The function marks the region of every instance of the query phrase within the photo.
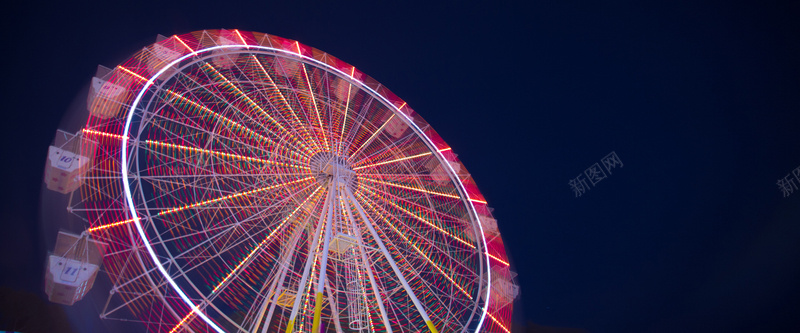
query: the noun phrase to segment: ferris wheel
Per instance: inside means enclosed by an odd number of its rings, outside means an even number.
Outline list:
[[[90,118],[80,133],[80,155],[90,161],[65,189],[80,188],[71,197],[70,210],[87,221],[85,233],[107,245],[103,266],[114,285],[100,317],[112,319],[130,315],[154,332],[509,332],[513,301],[518,291],[492,211],[452,149],[409,106],[376,81],[326,53],[291,40],[261,33],[232,30],[207,30],[161,38],[112,69],[101,70],[93,80],[88,103]]]

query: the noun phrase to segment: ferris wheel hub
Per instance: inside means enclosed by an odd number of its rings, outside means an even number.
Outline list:
[[[352,190],[354,190],[357,178],[355,173],[347,158],[341,156],[330,152],[320,152],[311,157],[310,163],[310,167],[317,182],[323,185],[327,185],[334,182],[348,186]]]

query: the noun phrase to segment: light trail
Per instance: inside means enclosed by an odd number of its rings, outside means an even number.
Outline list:
[[[340,146],[338,150],[341,154],[345,153],[341,151],[344,147],[344,134],[347,118],[349,111],[349,107],[351,96],[352,87],[353,85],[348,82],[348,90],[345,109],[344,110],[344,114],[342,126],[340,136]],[[355,68],[356,67],[352,67],[350,77],[352,78],[354,74]]]
[[[445,197],[457,199],[461,199],[461,197],[457,195],[448,194],[444,193],[427,190],[398,184],[376,180],[372,179],[368,177],[360,177],[360,179],[366,180],[375,183],[406,189],[426,193],[432,194]],[[469,199],[472,200],[474,199]]]
[[[82,129],[81,131],[84,133],[96,135],[105,137],[110,138],[122,140],[127,139],[129,139],[125,136],[104,132],[88,129]]]
[[[86,231],[90,233],[113,227],[120,225],[121,225],[135,221],[135,219],[127,219],[129,220],[125,220],[112,223],[104,225],[96,226],[97,227],[88,228]]]
[[[249,45],[244,39],[241,34],[238,30],[239,29],[233,29],[233,30],[242,42],[243,45],[247,46],[248,50],[249,49]]]
[[[404,240],[410,245],[421,255],[449,281],[459,289],[465,295],[470,299],[473,297],[465,290],[455,281],[449,276],[452,274],[446,272],[442,269],[420,249],[412,242],[401,232],[391,223],[385,223],[388,225]],[[367,205],[376,215],[380,215],[372,206],[367,200],[363,200]]]
[[[194,316],[194,311],[193,311],[191,312],[190,312],[174,327],[168,332],[170,333],[174,333],[189,319]]]
[[[486,314],[501,328],[507,333],[511,333],[510,330],[503,326],[500,321],[495,318],[487,311]]]
[[[284,163],[271,161],[264,159],[245,156],[241,155],[222,152],[199,148],[197,148],[181,145],[173,144],[150,140],[146,140],[145,142],[150,145],[158,146],[170,149],[178,149],[207,154],[230,158],[246,160],[247,161],[257,162],[276,165],[280,166],[310,170],[310,168],[298,165]]]
[[[261,188],[249,191],[236,193],[218,198],[204,201],[164,210],[163,210],[154,216],[157,217],[206,205],[228,200],[240,197],[259,193],[281,187],[295,184],[314,179],[314,177],[308,177],[289,182]],[[87,229],[87,231],[96,231],[132,222],[135,220],[133,218],[128,220],[120,221]]]
[[[507,266],[511,265],[507,262],[491,254],[487,251],[486,253],[490,258],[494,259],[499,262]]]
[[[278,144],[270,139],[265,137],[246,127],[228,118],[217,113],[206,107],[168,89],[165,91],[185,103],[191,104],[195,109],[199,109],[210,115],[216,119],[239,131],[243,131],[249,135],[256,137],[260,141],[268,146],[271,145],[277,146]],[[288,150],[296,155],[301,155],[296,152]],[[240,132],[239,134],[246,138],[248,138]]]
[[[370,167],[378,166],[387,164],[397,162],[408,160],[410,159],[432,155],[432,152],[425,152],[427,153],[423,153],[396,159],[377,163],[362,166],[353,168],[354,171]],[[452,149],[450,147],[442,149],[439,149],[438,152],[442,152],[447,151]]]
[[[278,184],[244,192],[242,192],[200,202],[170,209],[159,212],[156,216],[161,216],[198,207],[219,202],[228,200],[240,197],[259,193],[267,191],[273,189],[290,185],[296,184],[304,181],[313,180],[315,177],[308,177],[282,184]]]
[[[354,171],[363,169],[365,168],[378,166],[407,160],[415,158],[428,156],[432,154],[432,152],[425,152],[427,153],[423,153],[396,159],[377,163],[362,166],[353,168]]]
[[[259,68],[270,82],[270,85],[268,85],[280,98],[283,103],[289,111],[297,127],[299,127],[304,133],[308,142],[310,142],[316,146],[316,142],[312,138],[305,126],[302,126],[302,123],[291,106],[282,93],[275,82],[269,74],[255,55],[252,56]]]
[[[236,272],[263,246],[267,243],[272,236],[276,234],[295,213],[302,208],[304,204],[316,194],[323,186],[318,186],[316,190],[314,191],[296,208],[263,240],[256,246],[254,248],[246,257],[242,259],[236,267],[228,273],[224,279],[213,289],[212,294],[217,292],[220,287]]]
[[[368,139],[364,141],[360,147],[349,156],[351,156],[355,157],[357,153],[367,145],[376,135],[382,131],[382,130],[389,122],[395,115],[393,114],[368,138]]]
[[[177,40],[192,53],[196,52],[184,42],[179,36],[176,35],[172,36],[176,38],[176,40]]]
[[[305,64],[300,63],[301,68],[302,67],[305,79],[308,86],[309,95],[311,96],[312,102],[318,121],[320,127],[320,131],[322,134],[323,142],[323,146],[328,146],[330,151],[332,150],[332,146],[328,144],[327,139],[325,135],[325,130],[322,123],[317,104],[306,69]],[[299,45],[298,48],[299,51]]]
[[[448,236],[470,247],[471,248],[475,249],[476,247],[468,242],[461,239],[450,233],[446,230],[431,222],[396,204],[390,200],[384,200],[394,207],[417,219],[439,231]],[[374,192],[366,188],[359,185],[359,189],[360,188],[366,191],[379,198],[383,198],[381,196]]]
[[[224,83],[231,89],[234,90],[237,95],[242,98],[255,109],[259,111],[263,115],[272,123],[277,126],[280,131],[291,137],[296,144],[305,149],[309,153],[309,148],[307,147],[295,137],[278,122],[273,118],[262,108],[256,103],[246,94],[212,66],[206,62],[202,67],[209,69],[214,73],[214,76],[221,78]]]
[[[117,67],[126,72],[130,74],[143,81],[147,82],[149,80],[142,76],[124,67],[120,66]]]

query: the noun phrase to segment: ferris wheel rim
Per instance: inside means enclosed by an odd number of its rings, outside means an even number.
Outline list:
[[[128,152],[128,144],[130,133],[131,122],[146,91],[155,84],[156,80],[168,70],[180,62],[203,53],[209,52],[219,49],[230,49],[233,53],[238,49],[244,49],[248,51],[262,50],[285,55],[290,58],[299,58],[330,71],[338,73],[340,77],[348,78],[351,84],[355,84],[360,88],[370,93],[370,95],[380,100],[382,104],[390,108],[395,115],[400,114],[404,123],[413,128],[414,132],[425,144],[441,163],[447,165],[449,176],[456,186],[462,201],[469,209],[471,218],[478,220],[476,209],[460,179],[454,176],[456,172],[426,133],[417,126],[409,116],[383,95],[356,78],[334,67],[302,54],[295,53],[277,48],[258,45],[220,45],[194,51],[182,56],[168,64],[148,79],[137,95],[127,113],[121,147],[121,170],[123,177],[123,184],[125,199],[125,203],[130,210],[138,235],[144,240],[144,245],[152,261],[157,267],[161,275],[165,277],[174,291],[180,295],[183,302],[195,313],[219,332],[224,331],[205,315],[198,305],[194,304],[177,284],[166,270],[151,246],[148,236],[142,225],[138,210],[135,206],[130,187]],[[486,290],[485,301],[482,307],[480,320],[475,330],[482,328],[489,307],[489,297],[491,285],[491,269],[489,269],[489,255],[487,249],[486,236],[481,224],[477,222],[477,227],[480,232],[481,261],[485,263],[487,270],[480,270],[481,275],[486,274]],[[135,142],[140,141],[137,134]]]

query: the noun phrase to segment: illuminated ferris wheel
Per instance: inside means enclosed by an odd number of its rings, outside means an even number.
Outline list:
[[[509,332],[512,302],[517,293],[503,244],[489,207],[456,155],[426,122],[391,92],[353,67],[321,51],[287,39],[260,33],[231,30],[207,30],[160,39],[118,66],[101,72],[93,79],[89,102],[90,118],[80,133],[80,155],[89,162],[61,187],[62,193],[76,190],[69,208],[88,222],[85,234],[106,244],[103,265],[114,286],[100,317],[117,319],[127,313],[154,332]]]

